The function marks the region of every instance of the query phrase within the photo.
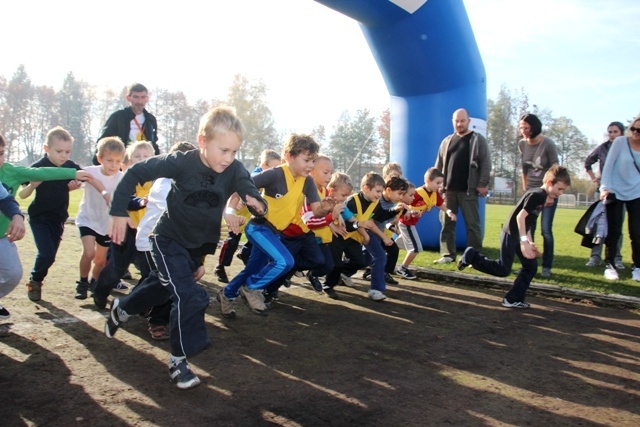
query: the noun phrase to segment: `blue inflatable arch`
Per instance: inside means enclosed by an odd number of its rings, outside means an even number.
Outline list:
[[[425,170],[434,165],[441,139],[453,132],[451,116],[457,108],[466,108],[472,118],[472,127],[481,134],[486,135],[486,80],[484,66],[462,0],[315,0],[320,3],[358,21],[380,69],[391,97],[391,159],[400,163],[406,177],[417,185],[422,185]],[[436,212],[421,218],[418,229],[423,245],[430,248],[438,248],[440,225]],[[459,215],[456,244],[460,248],[466,247],[466,234],[462,215]],[[481,199],[480,213],[484,229],[484,199]]]

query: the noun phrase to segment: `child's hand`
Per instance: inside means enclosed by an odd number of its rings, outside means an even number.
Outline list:
[[[120,245],[124,242],[126,235],[129,219],[129,217],[112,216],[110,222],[109,233],[108,233],[113,243]]]
[[[338,225],[346,230],[346,226],[344,218],[340,215],[338,217]]]
[[[69,180],[68,187],[69,191],[77,190],[77,189],[81,188],[82,184],[82,182],[78,180],[71,180],[70,182]],[[38,184],[39,186],[39,183]]]
[[[328,213],[331,212],[335,205],[335,201],[329,197],[327,197],[321,201],[321,208],[324,212]]]
[[[77,170],[79,171],[76,171],[75,179],[77,180],[84,181],[91,181],[93,178],[93,176],[89,173],[85,171],[81,170]]]
[[[144,196],[146,197],[141,198],[139,203],[140,205],[140,207],[146,207],[146,206],[148,203],[148,196]]]
[[[335,220],[336,219],[342,216],[340,215],[343,210],[345,206],[344,203],[339,203],[335,205],[332,211],[332,216]]]
[[[265,207],[262,202],[261,202],[249,195],[247,195],[246,198],[245,204],[249,207],[253,208],[258,214],[263,215],[265,211]]]
[[[392,246],[394,242],[392,239],[386,236],[382,239],[383,244],[386,246]]]
[[[111,194],[109,193],[107,193],[103,195],[103,199],[104,199],[108,207],[110,207],[111,203]]]
[[[365,221],[359,221],[358,224],[359,228],[368,229],[372,229],[375,227],[377,227],[372,219],[369,219]]]
[[[333,223],[330,223],[329,226],[330,230],[331,230],[333,235],[336,236],[341,236],[344,238],[348,234],[346,228],[343,226],[337,225]]]
[[[370,235],[369,237],[368,233],[364,232],[363,237],[363,245],[368,245],[370,241]]]
[[[457,217],[455,213],[451,212],[448,215],[452,222],[453,221],[457,221]]]
[[[205,273],[205,269],[204,265],[202,265],[198,267],[198,268],[194,273],[194,277],[195,281],[197,281],[201,279],[204,275]]]
[[[34,189],[38,187],[43,181],[31,181],[29,185]]]
[[[225,213],[224,215],[224,219],[230,231],[236,234],[239,234],[240,232],[239,228],[242,224],[241,219],[245,219],[237,215],[230,213]]]
[[[5,234],[10,242],[21,240],[25,236],[25,231],[24,218],[20,215],[14,215],[11,221]]]
[[[530,242],[530,245],[534,255],[534,257],[538,257],[538,258],[542,257],[542,251],[541,253],[534,242]]]

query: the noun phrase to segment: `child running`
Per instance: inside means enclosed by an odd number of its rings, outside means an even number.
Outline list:
[[[126,297],[113,299],[104,331],[107,337],[112,338],[119,327],[133,314],[142,313],[149,307],[164,303],[168,292],[171,297],[169,375],[179,389],[193,388],[200,384],[200,380],[192,371],[186,358],[194,356],[210,345],[204,315],[210,299],[208,292],[197,284],[194,274],[201,266],[203,256],[214,253],[220,236],[221,223],[226,202],[236,191],[256,217],[266,213],[266,203],[261,197],[245,167],[235,158],[244,138],[244,126],[230,107],[218,107],[211,110],[201,118],[198,135],[199,150],[172,153],[153,157],[128,169],[115,192],[110,213],[113,218],[109,235],[116,244],[121,244],[125,238],[128,220],[127,205],[136,184],[165,177],[173,180],[167,199],[167,208],[158,221],[150,238],[153,259],[158,271],[151,274]],[[224,214],[228,223],[234,224],[230,214]]]
[[[228,283],[229,281],[225,268],[231,265],[234,254],[238,248],[239,244],[246,222],[251,218],[246,206],[235,206],[236,214],[245,218],[245,223],[240,228],[240,233],[236,233],[229,231],[228,236],[223,243],[220,252],[218,265],[215,268],[214,273],[219,281],[223,283]],[[260,165],[252,172],[252,176],[265,170],[271,169],[281,164],[281,157],[275,150],[267,149],[261,153],[260,160]],[[250,243],[247,242],[240,253],[245,252],[240,257],[244,264],[248,261],[248,257],[250,253]]]
[[[125,273],[130,263],[138,260],[138,252],[135,245],[137,227],[146,210],[147,199],[152,183],[153,182],[138,183],[128,205],[128,211],[131,223],[127,228],[127,236],[122,246],[111,242],[110,249],[110,257],[104,268],[100,272],[93,289],[93,299],[95,306],[99,309],[105,309],[110,291],[115,288],[123,289],[120,279]],[[149,141],[135,141],[126,147],[123,163],[123,170],[154,156],[154,147]]]
[[[13,165],[5,162],[6,148],[6,141],[0,134],[0,179],[10,195],[16,194],[20,185],[26,182],[36,183],[42,181],[51,181],[62,180],[63,192],[68,201],[69,182],[73,180],[85,180],[91,183],[91,175],[84,171],[66,167],[59,167],[54,163],[54,167],[47,167],[31,168]],[[52,144],[57,148],[50,150],[55,162],[65,163],[71,150],[72,139],[68,132],[61,128],[55,128],[53,134],[66,140]],[[31,280],[27,284],[28,296],[31,301],[40,301],[41,295],[42,281]],[[59,245],[59,238],[55,232],[51,240]],[[66,211],[67,202],[62,208]],[[57,206],[57,200],[51,206]],[[60,195],[63,202],[65,196]],[[42,264],[43,268],[48,261]],[[44,150],[48,152],[49,147]],[[62,211],[61,215],[66,217]],[[75,187],[76,183],[70,186]],[[63,219],[61,224],[63,228]]]
[[[2,255],[0,258],[0,299],[10,293],[18,284],[22,277],[22,267],[15,242],[23,238],[25,234],[24,218],[16,201],[7,191],[0,181],[0,252]],[[0,304],[0,320],[6,320],[10,318],[10,313],[5,307]],[[5,335],[7,331],[4,327],[0,329],[0,336]]]
[[[536,258],[542,255],[538,250],[531,236],[531,232],[541,212],[544,207],[553,205],[555,200],[571,185],[570,175],[565,167],[554,164],[548,169],[543,178],[543,183],[541,187],[527,190],[523,195],[509,216],[501,234],[500,258],[496,260],[489,259],[472,247],[468,247],[458,262],[458,269],[462,270],[469,265],[475,269],[495,276],[504,277],[510,274],[515,254],[519,257],[522,267],[513,284],[502,300],[502,305],[509,308],[522,309],[530,308],[530,304],[525,302],[526,292],[537,271],[538,262]]]
[[[416,229],[416,225],[423,214],[435,206],[444,212],[453,221],[457,220],[456,215],[451,210],[447,208],[440,193],[444,180],[444,175],[436,167],[431,167],[426,172],[424,176],[424,185],[417,188],[410,184],[410,189],[407,191],[405,203],[408,207],[405,213],[400,218],[398,226],[400,234],[401,243],[406,251],[406,255],[401,265],[397,270],[397,274],[407,279],[412,280],[416,278],[415,274],[409,269],[409,267],[419,252],[423,250],[420,238]]]
[[[79,206],[76,220],[82,244],[82,253],[79,265],[80,278],[76,283],[75,298],[81,300],[86,299],[90,288],[89,275],[91,274],[91,284],[97,280],[106,262],[107,252],[111,241],[108,235],[109,227],[109,218],[108,209],[113,191],[124,174],[120,171],[125,152],[125,147],[122,141],[117,137],[105,137],[98,142],[97,153],[98,166],[89,166],[85,169],[93,176],[93,186],[85,186],[84,194]]]
[[[258,174],[253,177],[256,186],[263,189],[265,198],[269,204],[269,210],[264,218],[252,218],[247,225],[245,231],[248,239],[253,245],[249,261],[244,269],[229,282],[217,296],[223,316],[229,318],[236,318],[235,301],[241,292],[253,313],[266,314],[267,305],[278,298],[278,289],[283,282],[281,279],[295,268],[300,271],[313,269],[321,266],[325,260],[313,234],[301,227],[300,213],[306,196],[315,216],[323,216],[330,212],[335,204],[328,199],[320,200],[314,181],[309,175],[313,167],[320,147],[310,135],[298,134],[290,134],[283,149],[285,164]]]

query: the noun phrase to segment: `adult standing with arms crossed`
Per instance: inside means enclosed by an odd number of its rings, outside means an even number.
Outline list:
[[[125,100],[130,103],[129,107],[116,111],[110,115],[103,127],[100,135],[98,141],[105,137],[114,136],[118,136],[127,147],[130,141],[136,141],[145,140],[150,142],[154,148],[154,152],[156,155],[160,153],[157,143],[158,138],[157,133],[157,122],[155,116],[148,112],[145,107],[149,100],[149,94],[147,88],[143,85],[139,83],[134,83],[128,89],[128,93]],[[95,155],[92,162],[97,165],[97,159]]]
[[[470,119],[468,112],[462,108],[455,111],[452,118],[454,133],[446,137],[441,143],[438,153],[435,166],[444,174],[444,198],[446,206],[455,214],[461,209],[466,226],[467,246],[471,246],[478,250],[482,248],[483,235],[480,220],[478,197],[483,197],[487,195],[491,168],[490,154],[488,144],[483,136],[469,129]],[[454,261],[456,257],[455,230],[456,222],[451,219],[447,213],[441,211],[440,218],[442,225],[440,237],[440,250],[441,258],[433,263],[446,264]]]
[[[603,170],[601,179],[600,200],[609,200],[606,206],[608,229],[608,234],[605,240],[605,257],[607,265],[603,276],[610,280],[617,280],[619,276],[614,261],[618,239],[622,231],[624,206],[628,212],[628,227],[631,243],[633,265],[632,270],[632,279],[640,282],[640,115],[633,120],[626,136],[621,136],[615,139],[609,152],[608,159]]]
[[[548,169],[554,164],[558,163],[558,154],[554,141],[542,134],[542,123],[536,115],[527,113],[520,118],[519,129],[523,137],[517,144],[522,157],[522,186],[524,191],[539,187],[543,184],[543,178]],[[552,204],[543,208],[541,215],[541,222],[543,242],[542,270],[541,275],[546,278],[550,277],[554,253],[554,241],[552,227],[554,217],[559,198],[555,198]],[[532,224],[531,237],[535,237],[536,224]]]
[[[584,165],[587,172],[593,182],[597,185],[596,195],[599,199],[599,192],[600,182],[605,163],[611,146],[614,140],[618,137],[623,135],[625,127],[621,122],[615,121],[610,123],[607,129],[608,136],[608,140],[599,145],[586,157]],[[592,267],[600,265],[602,260],[602,244],[592,247],[590,258],[585,266]],[[617,249],[614,264],[617,270],[621,270],[625,267],[622,262],[621,250],[622,242],[622,235],[621,233],[617,245]],[[600,173],[597,177],[591,167],[598,161]],[[623,221],[624,219],[624,209],[623,211]]]

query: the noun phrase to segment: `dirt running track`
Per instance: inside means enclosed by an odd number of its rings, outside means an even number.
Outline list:
[[[182,392],[170,384],[167,371],[168,343],[151,341],[143,318],[133,318],[111,341],[102,334],[105,313],[94,310],[90,302],[73,299],[80,245],[75,227],[68,225],[58,258],[45,285],[41,303],[29,302],[23,285],[1,301],[11,312],[9,335],[0,338],[0,426],[30,425],[53,426],[255,426],[266,425],[307,426],[492,426],[496,425],[539,426],[640,426],[640,318],[637,312],[569,303],[545,298],[529,298],[534,308],[527,311],[508,310],[499,306],[500,294],[495,291],[439,285],[432,282],[404,281],[389,290],[386,302],[376,303],[365,298],[366,283],[357,279],[355,288],[341,287],[339,302],[317,294],[300,279],[284,292],[281,300],[266,318],[254,315],[241,305],[236,320],[223,320],[215,303],[209,308],[206,319],[214,346],[190,361],[204,383],[196,389]],[[29,235],[19,245],[27,278],[35,250]],[[211,273],[201,283],[212,295],[220,287]],[[209,274],[214,268],[212,256],[206,265]]]

